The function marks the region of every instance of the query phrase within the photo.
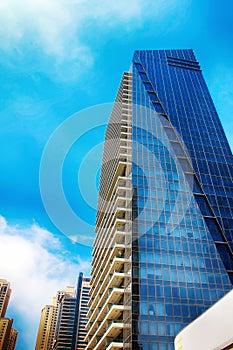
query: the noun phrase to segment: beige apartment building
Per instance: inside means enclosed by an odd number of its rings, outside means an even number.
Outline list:
[[[6,312],[10,297],[11,293],[10,283],[6,280],[4,279],[0,279],[0,317],[5,317]]]
[[[12,328],[13,320],[13,319],[5,317],[11,294],[11,291],[10,284],[7,280],[3,279],[0,279],[0,350],[13,350],[15,349],[18,333],[15,329]]]
[[[15,329],[12,328],[13,320],[14,319],[4,318],[0,318],[0,350],[13,350],[15,349],[18,333]]]
[[[74,287],[67,287],[65,290],[57,291],[56,296],[54,297],[51,305],[47,305],[43,308],[41,312],[41,316],[38,330],[36,343],[35,350],[47,350],[52,349],[52,348],[54,344],[56,329],[56,327],[58,316],[59,300],[62,295],[67,294],[73,295],[74,291]]]
[[[86,340],[88,344],[86,348],[96,350],[105,349],[110,350],[123,349],[123,332],[127,332],[127,322],[129,322],[131,297],[129,298],[131,291],[130,269],[131,245],[131,219],[132,215],[131,204],[132,196],[131,173],[131,137],[132,133],[131,128],[131,98],[132,82],[130,73],[124,73],[113,109],[106,133],[100,184],[100,188],[96,226],[96,231],[97,235],[94,244],[91,276],[91,285]]]

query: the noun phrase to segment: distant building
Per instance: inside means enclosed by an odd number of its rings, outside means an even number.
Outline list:
[[[77,297],[79,300],[78,316],[77,327],[76,346],[76,350],[80,350],[85,349],[87,343],[85,342],[85,338],[87,331],[86,332],[87,317],[89,297],[90,285],[90,278],[88,277],[83,277],[83,274],[80,274],[79,277],[77,288]]]
[[[8,343],[7,350],[14,350],[15,348],[18,335],[18,331],[14,330],[16,329],[11,328],[10,335],[8,341]]]
[[[58,291],[56,295],[53,299],[52,305],[47,305],[42,309],[41,314],[40,322],[38,330],[35,350],[80,350],[85,349],[86,344],[84,340],[86,333],[85,326],[87,322],[86,313],[87,315],[88,308],[87,304],[89,299],[89,278],[80,273],[76,287],[70,286],[63,290]]]
[[[4,279],[0,279],[0,317],[5,317],[6,312],[10,297],[11,293],[10,283],[6,280]]]
[[[75,350],[76,339],[77,327],[78,309],[77,300],[75,293],[75,287],[68,287],[65,293],[59,297],[58,304],[59,302],[58,311],[58,316],[56,328],[55,340],[53,350]]]
[[[190,324],[186,327],[176,336],[175,341],[175,350],[233,350],[233,323],[232,319],[233,311],[233,290],[232,290],[205,312]]]
[[[58,317],[59,301],[62,295],[66,293],[70,293],[71,292],[69,287],[66,288],[68,289],[57,291],[56,295],[53,299],[52,305],[47,305],[42,309],[41,314],[40,322],[38,330],[36,343],[35,350],[50,350],[53,348],[55,340],[56,329]]]
[[[0,279],[0,350],[13,350],[15,349],[18,333],[15,329],[12,328],[13,320],[13,319],[5,317],[11,293],[10,283],[6,280],[4,279]]]
[[[15,348],[18,332],[14,329],[12,328],[13,320],[14,319],[4,318],[0,318],[0,350],[14,350]]]
[[[55,334],[56,318],[56,307],[52,305],[47,305],[42,309],[41,314],[40,322],[37,337],[35,350],[47,350],[52,349]]]

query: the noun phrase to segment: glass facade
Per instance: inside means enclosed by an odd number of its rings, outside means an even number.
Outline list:
[[[133,109],[132,114],[132,182],[133,190],[132,213],[133,222],[132,229],[132,327],[131,341],[128,337],[128,344],[132,343],[132,349],[155,350],[174,350],[174,338],[177,333],[232,288],[233,276],[232,242],[233,234],[233,158],[219,119],[201,72],[192,50],[167,50],[165,51],[137,51],[134,56],[131,70],[133,83],[132,92]]]
[[[86,340],[88,344],[86,349],[95,350],[137,349],[144,350],[173,350],[175,337],[181,330],[231,289],[233,281],[233,157],[198,63],[192,50],[161,50],[157,51],[135,51],[130,72],[123,75],[106,132],[101,172],[96,231],[92,263],[90,296]]]

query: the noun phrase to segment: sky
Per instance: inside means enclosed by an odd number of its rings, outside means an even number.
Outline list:
[[[16,350],[34,350],[41,308],[50,303],[57,290],[74,284],[80,271],[87,275],[90,271],[90,266],[98,190],[98,185],[105,128],[122,74],[129,69],[134,49],[162,49],[193,48],[201,67],[230,144],[233,149],[233,68],[232,64],[233,50],[233,27],[232,22],[233,4],[231,0],[130,0],[126,1],[98,0],[0,0],[0,124],[0,248],[0,278],[7,278],[13,290],[7,316],[14,317],[14,326],[19,332]]]

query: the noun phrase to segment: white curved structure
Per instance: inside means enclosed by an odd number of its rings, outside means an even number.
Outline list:
[[[175,350],[228,350],[233,349],[233,290],[227,294],[209,309],[189,325],[182,330],[175,338]]]

